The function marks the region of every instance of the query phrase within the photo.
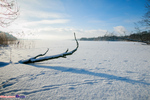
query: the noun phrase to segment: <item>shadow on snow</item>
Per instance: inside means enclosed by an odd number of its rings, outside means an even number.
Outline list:
[[[0,62],[0,67],[3,67],[9,64],[9,63],[4,62]]]
[[[99,73],[91,72],[87,70],[83,69],[73,68],[58,66],[46,66],[34,64],[29,64],[32,66],[39,68],[44,68],[56,70],[63,72],[66,72],[78,74],[90,75],[99,77],[106,78],[111,80],[115,80],[129,83],[133,84],[137,84],[150,85],[150,83],[148,83],[136,80],[129,79],[125,77],[121,77],[113,75],[111,75],[104,73]],[[42,89],[36,89],[31,91],[30,89],[23,89],[24,90],[26,91],[22,91],[22,89],[20,89],[9,90],[4,92],[2,91],[0,91],[1,92],[0,95],[4,95],[8,93],[13,93],[20,92],[20,94],[27,95],[34,93],[37,93],[43,91],[47,91],[58,88],[59,85],[52,85],[48,86],[43,86]],[[3,85],[3,88],[5,88],[9,86],[13,85],[18,82],[18,78],[20,78],[24,77],[24,75],[20,75],[22,76],[19,76],[15,78],[11,78],[8,80],[13,80],[16,82],[12,83],[12,82],[8,84]],[[91,83],[87,82],[89,83],[84,83],[87,84],[93,84],[90,82]],[[70,89],[74,89],[72,86]]]
[[[111,75],[104,73],[99,73],[91,72],[87,70],[83,69],[72,68],[57,66],[46,66],[34,64],[31,64],[32,66],[40,68],[45,68],[57,70],[63,72],[68,72],[72,73],[81,74],[89,75],[101,77],[109,79],[121,81],[134,84],[137,83],[139,84],[150,85],[150,83],[148,83],[136,80],[129,79],[125,77],[121,77],[113,75]]]

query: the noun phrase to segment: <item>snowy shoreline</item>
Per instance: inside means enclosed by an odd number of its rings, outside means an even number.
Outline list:
[[[9,96],[22,95],[26,97],[25,100],[31,99],[35,99],[40,100],[44,99],[57,100],[82,100],[80,99],[87,100],[141,100],[149,100],[150,98],[150,46],[146,45],[141,45],[141,43],[131,42],[101,42],[79,41],[80,47],[76,53],[66,58],[62,58],[33,64],[21,64],[17,63],[17,61],[31,57],[41,53],[45,52],[46,48],[51,48],[47,55],[51,55],[60,53],[68,48],[71,49],[75,47],[74,41],[66,41],[64,42],[56,42],[46,43],[35,45],[35,48],[25,49],[12,49],[12,64],[9,64],[9,49],[0,50],[0,85],[4,84],[8,80],[10,81],[0,88],[0,95],[5,95]]]

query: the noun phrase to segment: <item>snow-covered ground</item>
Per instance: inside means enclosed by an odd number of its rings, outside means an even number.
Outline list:
[[[68,47],[71,50],[76,47],[75,41],[48,41],[42,42],[37,40],[34,45],[32,44],[20,47],[18,46],[12,46],[11,52],[8,47],[6,48],[0,48],[0,96],[4,95],[7,96],[16,96],[17,94],[20,96],[25,96],[27,100],[150,100],[150,46],[139,43],[131,42],[117,42],[83,41],[79,41],[79,47],[77,51],[72,55],[65,58],[61,58],[53,60],[45,61],[40,63],[30,64],[22,64],[16,63],[20,60],[29,58],[45,52],[49,47],[50,51],[45,55],[53,55],[65,52]],[[10,59],[10,51],[11,53],[11,59],[12,63],[9,63]]]

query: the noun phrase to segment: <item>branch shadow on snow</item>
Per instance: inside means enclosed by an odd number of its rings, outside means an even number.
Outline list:
[[[44,68],[56,70],[63,72],[66,72],[80,74],[89,75],[101,77],[113,80],[121,81],[133,84],[138,83],[139,84],[150,85],[150,83],[148,83],[136,80],[129,79],[125,77],[121,77],[113,75],[111,75],[104,73],[99,73],[91,72],[87,70],[83,69],[73,68],[58,66],[46,66],[34,64],[30,64],[33,66],[39,68]]]
[[[0,67],[3,67],[9,65],[9,63],[5,62],[0,62]]]

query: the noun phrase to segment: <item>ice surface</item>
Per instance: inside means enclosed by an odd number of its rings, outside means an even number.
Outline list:
[[[48,56],[63,53],[68,47],[71,51],[77,45],[72,41],[63,41],[55,42],[47,41],[45,42],[39,42],[32,48],[12,48],[12,52],[11,56],[12,64],[9,63],[10,59],[10,52],[9,48],[4,48],[0,49],[0,96],[5,95],[9,96],[22,95],[26,97],[25,99],[28,100],[32,99],[39,100],[47,100],[45,99],[54,100],[149,100],[150,98],[150,46],[139,43],[131,42],[107,42],[79,41],[80,46],[77,51],[72,55],[65,58],[61,58],[53,60],[45,61],[40,63],[28,64],[22,64],[16,63],[22,59],[27,59],[35,56],[39,54],[43,53],[49,48],[50,48],[49,52],[45,55]]]

